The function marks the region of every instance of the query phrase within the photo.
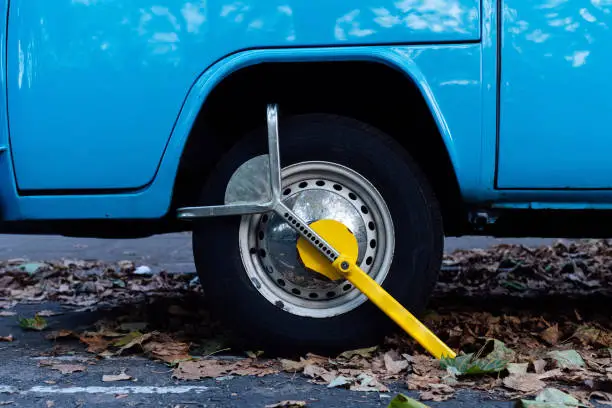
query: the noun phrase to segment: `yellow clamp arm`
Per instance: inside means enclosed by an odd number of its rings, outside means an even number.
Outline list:
[[[308,269],[325,276],[332,280],[346,279],[349,281],[407,333],[436,358],[455,358],[456,354],[415,317],[368,275],[355,263],[358,258],[358,244],[354,235],[340,222],[328,219],[324,219],[313,222],[310,227],[331,245],[339,255],[332,263],[321,253],[319,249],[301,236],[297,243],[298,252],[303,263]]]
[[[435,357],[439,359],[444,357],[449,358],[455,358],[457,354],[444,343],[422,323],[387,292],[358,266],[349,259],[341,254],[334,262],[333,265],[339,273],[349,281],[404,330],[429,352]]]

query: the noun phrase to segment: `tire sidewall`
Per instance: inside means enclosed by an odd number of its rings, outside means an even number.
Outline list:
[[[354,120],[330,115],[302,115],[280,120],[279,126],[281,167],[305,161],[328,161],[348,167],[365,177],[381,194],[390,212],[395,232],[395,247],[391,266],[382,286],[411,312],[421,314],[436,280],[442,254],[443,234],[437,203],[424,177],[411,159],[397,143],[378,131]],[[345,348],[347,344],[365,346],[375,342],[393,327],[393,322],[368,300],[343,315],[325,318],[311,318],[294,315],[273,304],[260,294],[245,272],[240,252],[238,236],[240,216],[205,219],[197,222],[193,234],[194,257],[201,281],[214,312],[223,315],[223,319],[256,344],[280,346],[289,343],[297,347],[301,345],[313,348]],[[219,164],[202,190],[200,205],[210,205],[222,203],[225,189],[232,174],[242,163],[257,155],[267,153],[266,129],[259,129],[249,134],[232,148]]]

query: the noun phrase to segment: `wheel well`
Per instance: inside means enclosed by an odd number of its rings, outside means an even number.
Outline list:
[[[278,102],[281,116],[300,113],[329,113],[351,117],[377,127],[398,141],[415,159],[430,181],[442,208],[447,235],[454,235],[464,228],[465,217],[455,173],[436,124],[426,103],[416,85],[400,71],[379,63],[363,62],[315,62],[311,63],[263,63],[242,69],[225,78],[209,95],[197,118],[184,151],[175,185],[172,209],[195,203],[203,179],[216,163],[220,154],[224,153],[246,132],[260,126],[265,126],[266,104]]]

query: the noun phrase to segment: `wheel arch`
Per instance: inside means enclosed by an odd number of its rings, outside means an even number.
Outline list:
[[[194,184],[201,183],[202,179],[218,161],[218,157],[228,149],[235,140],[211,124],[211,120],[222,108],[224,112],[233,111],[227,116],[243,114],[239,109],[234,110],[231,100],[226,100],[221,96],[227,87],[240,86],[240,79],[252,78],[269,68],[272,76],[286,68],[293,73],[298,66],[323,66],[327,69],[333,66],[359,65],[390,73],[403,82],[397,86],[414,89],[421,100],[417,102],[425,106],[436,131],[427,135],[426,146],[415,149],[402,141],[402,128],[398,125],[390,135],[402,144],[413,156],[424,152],[433,155],[443,167],[442,174],[433,175],[425,169],[427,177],[434,177],[431,181],[443,208],[447,233],[454,234],[463,222],[462,215],[457,214],[461,201],[460,183],[457,176],[458,160],[452,135],[447,122],[426,77],[413,59],[390,48],[377,47],[341,49],[282,49],[250,50],[235,54],[220,61],[203,74],[190,94],[196,100],[186,101],[181,117],[191,119],[191,127],[184,135],[174,140],[174,154],[170,143],[164,156],[171,154],[178,158],[169,217],[178,207],[191,205],[195,198]],[[259,105],[261,112],[258,125],[264,125],[265,106]],[[280,103],[281,114],[287,104],[282,100],[267,100],[266,103]],[[379,125],[366,118],[347,114],[375,126]],[[296,112],[305,113],[309,110],[297,108]],[[245,122],[252,124],[258,122],[256,118]],[[396,98],[400,92],[391,92]],[[421,162],[431,159],[423,157]]]

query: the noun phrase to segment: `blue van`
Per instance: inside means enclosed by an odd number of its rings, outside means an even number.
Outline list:
[[[230,178],[243,163],[266,152],[266,106],[277,103],[283,203],[308,222],[330,218],[344,223],[359,241],[358,265],[413,313],[422,313],[436,282],[446,236],[485,234],[500,236],[605,236],[610,230],[609,216],[612,205],[612,139],[607,114],[612,112],[612,82],[608,77],[612,60],[612,0],[355,0],[351,1],[253,0],[4,0],[0,38],[0,221],[0,232],[99,237],[140,237],[177,231],[192,231],[195,261],[205,292],[223,322],[247,334],[254,343],[346,348],[373,344],[395,326],[348,281],[331,281],[306,270],[295,251],[296,233],[272,212],[185,220],[180,217],[182,209],[221,204]]]

